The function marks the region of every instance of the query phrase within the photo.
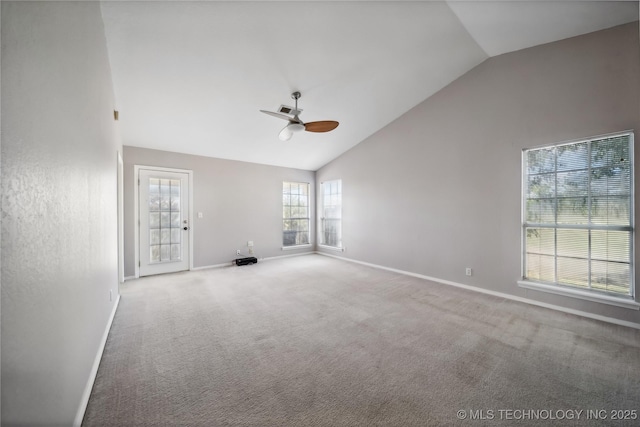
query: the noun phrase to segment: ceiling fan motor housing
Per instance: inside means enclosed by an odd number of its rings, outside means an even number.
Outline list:
[[[287,114],[287,115],[296,116],[301,114],[303,110],[301,109],[297,109],[293,107],[285,105],[281,105],[278,109],[277,111],[280,113]]]
[[[305,126],[303,124],[299,123],[294,123],[292,122],[287,125],[287,126],[291,132],[299,132],[305,130]]]

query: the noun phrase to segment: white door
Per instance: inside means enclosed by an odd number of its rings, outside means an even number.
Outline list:
[[[189,225],[189,174],[185,173],[146,169],[139,169],[139,271],[139,275],[143,276],[188,270],[190,265]]]

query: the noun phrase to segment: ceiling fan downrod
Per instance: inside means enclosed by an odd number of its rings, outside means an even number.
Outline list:
[[[295,100],[295,110],[298,111],[298,100],[301,96],[301,93],[298,91],[296,91],[291,94],[291,98]]]

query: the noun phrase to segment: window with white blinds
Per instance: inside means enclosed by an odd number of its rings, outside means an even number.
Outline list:
[[[628,132],[604,137],[525,150],[523,156],[523,278],[528,281],[574,288],[612,295],[633,297],[633,134]]]
[[[342,248],[341,231],[342,197],[342,187],[341,180],[322,182],[322,200],[321,237],[321,244],[338,248]]]
[[[310,223],[309,196],[309,184],[296,182],[283,182],[283,246],[288,247],[300,245],[306,245],[310,243],[309,237]]]

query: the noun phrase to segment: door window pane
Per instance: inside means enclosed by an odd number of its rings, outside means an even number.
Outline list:
[[[181,192],[181,180],[172,179],[149,178],[149,216],[150,262],[155,263],[181,260],[181,206],[180,202]]]

